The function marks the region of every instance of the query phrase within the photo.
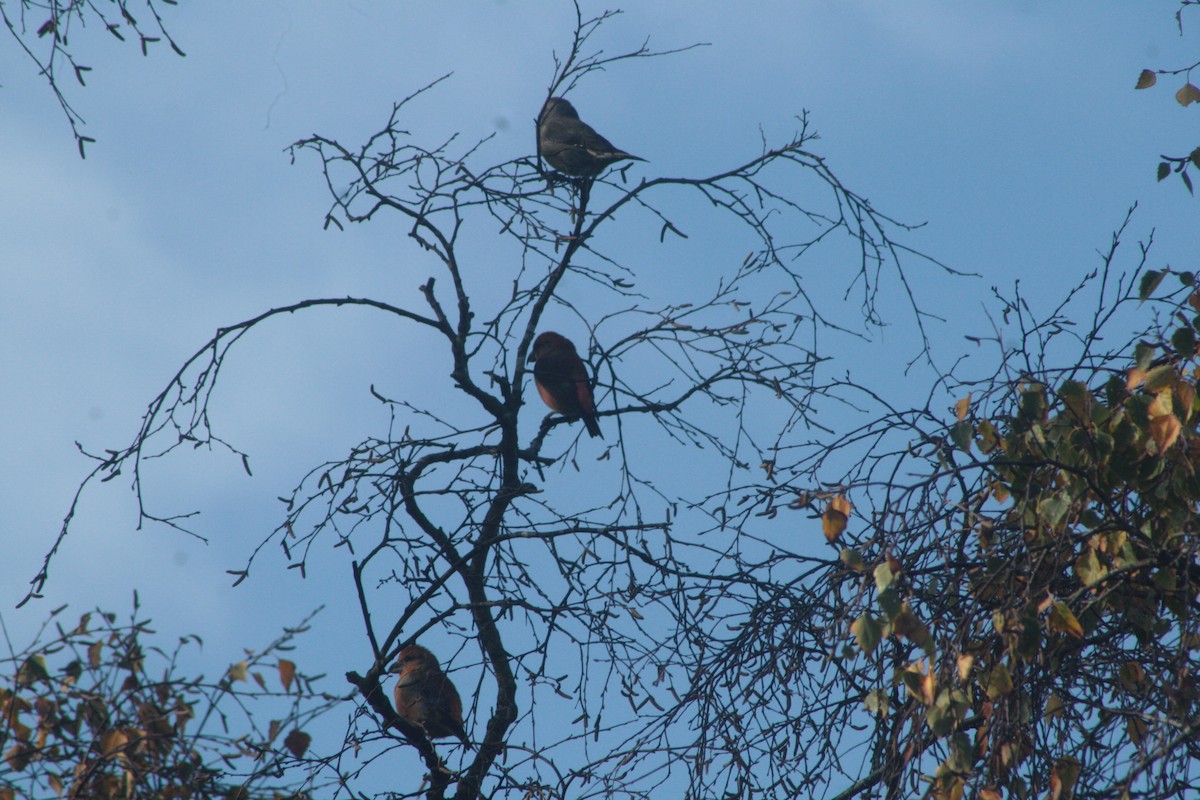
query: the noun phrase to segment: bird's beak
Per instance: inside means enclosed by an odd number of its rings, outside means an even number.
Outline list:
[[[532,352],[528,355],[527,359],[527,363],[532,363],[536,361],[536,353]]]

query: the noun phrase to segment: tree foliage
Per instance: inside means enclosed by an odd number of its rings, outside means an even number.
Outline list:
[[[1192,82],[1191,72],[1200,66],[1200,61],[1185,67],[1175,68],[1144,69],[1140,72],[1135,84],[1137,90],[1149,89],[1157,84],[1160,74],[1183,80],[1182,84],[1178,86],[1174,94],[1175,101],[1184,108],[1200,101],[1200,88]],[[1194,194],[1193,182],[1189,169],[1193,167],[1200,168],[1200,146],[1197,146],[1184,156],[1161,155],[1157,168],[1157,177],[1160,182],[1173,174],[1178,174],[1189,194]],[[1181,0],[1175,16],[1180,35],[1184,35],[1184,14],[1197,4],[1196,0]]]
[[[857,644],[834,659],[856,679],[837,684],[839,693],[859,689],[874,720],[869,774],[855,785],[866,794],[878,782],[893,792],[917,792],[923,775],[935,797],[1177,797],[1194,783],[1198,751],[1196,661],[1200,583],[1196,511],[1200,495],[1196,347],[1200,302],[1192,273],[1141,270],[1121,279],[1114,266],[1119,240],[1115,238],[1101,271],[1087,275],[1074,302],[1039,321],[1019,294],[1003,306],[1022,338],[1002,351],[998,370],[979,379],[951,381],[947,393],[961,392],[952,415],[909,412],[887,419],[907,446],[903,451],[877,451],[848,489],[869,516],[861,532],[845,541],[842,575],[828,580]],[[1179,290],[1155,302],[1167,312],[1141,334],[1116,349],[1100,350],[1108,324],[1124,307],[1144,303],[1164,279],[1178,280]],[[1092,323],[1081,335],[1072,331],[1087,293],[1094,304]],[[882,442],[892,438],[876,423],[868,429]]]
[[[164,648],[134,599],[133,613],[125,622],[109,611],[84,612],[74,624],[64,621],[64,609],[56,609],[31,645],[11,649],[0,661],[13,682],[0,688],[0,798],[56,796],[84,800],[116,798],[174,798],[181,800],[276,798],[286,793],[270,778],[284,763],[302,760],[306,747],[301,727],[339,703],[341,698],[321,696],[292,660],[284,658],[309,621],[230,665],[225,675],[214,681],[190,674],[184,665],[201,644],[195,636],[182,636],[174,647]]]

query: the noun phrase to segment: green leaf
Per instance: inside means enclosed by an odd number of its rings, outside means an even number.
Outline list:
[[[858,617],[851,626],[851,631],[856,638],[861,649],[867,654],[871,654],[881,641],[882,635],[882,627],[879,622],[869,615],[863,614]]]
[[[1068,380],[1063,383],[1058,392],[1059,396],[1075,418],[1082,421],[1090,417],[1089,409],[1092,396],[1086,385],[1080,381]]]
[[[998,664],[992,669],[987,678],[986,685],[986,691],[989,698],[993,700],[997,699],[1011,692],[1014,688],[1010,672],[1004,664]]]
[[[1144,387],[1146,391],[1155,394],[1162,390],[1172,386],[1177,382],[1177,375],[1175,367],[1171,364],[1163,364],[1154,368],[1147,373],[1144,383]]]
[[[1135,365],[1138,369],[1145,370],[1153,359],[1155,355],[1156,349],[1154,346],[1144,342],[1140,342],[1134,347]]]
[[[888,697],[885,691],[881,689],[875,689],[868,692],[864,698],[864,706],[870,712],[886,716],[888,711],[889,705]]]
[[[894,620],[901,610],[902,604],[894,589],[888,588],[880,593],[877,601],[881,610],[889,621]]]
[[[1094,549],[1088,548],[1076,561],[1075,568],[1080,580],[1086,585],[1092,585],[1103,579],[1108,574],[1108,569],[1099,559]]]
[[[1057,527],[1062,521],[1070,507],[1071,503],[1070,499],[1061,492],[1055,492],[1039,500],[1037,504],[1038,517],[1042,523],[1052,527]]]
[[[1181,355],[1189,357],[1195,353],[1197,344],[1197,340],[1194,330],[1190,327],[1182,327],[1175,330],[1171,337],[1172,347]]]
[[[970,421],[964,420],[955,424],[950,430],[950,435],[953,442],[958,449],[966,453],[970,452],[973,439],[973,427]]]
[[[938,737],[943,737],[952,731],[955,720],[953,715],[949,713],[947,709],[939,705],[934,705],[928,709],[926,721],[932,733]]]
[[[1148,270],[1142,276],[1139,285],[1139,299],[1143,301],[1149,298],[1161,283],[1166,274],[1166,270]]]
[[[843,548],[840,553],[840,560],[849,568],[861,572],[865,570],[865,563],[861,555],[857,550],[849,548]]]
[[[18,687],[26,687],[40,681],[49,681],[49,676],[45,659],[40,653],[28,657],[19,669],[16,678]]]
[[[874,571],[874,577],[876,585],[878,591],[882,592],[888,589],[894,581],[895,577],[886,559],[878,565]]]

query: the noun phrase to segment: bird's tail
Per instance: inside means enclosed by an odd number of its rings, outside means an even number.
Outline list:
[[[583,421],[590,436],[594,438],[603,438],[602,434],[595,416],[591,414],[583,415]]]

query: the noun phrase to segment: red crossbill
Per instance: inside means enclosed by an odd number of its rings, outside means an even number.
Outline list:
[[[573,105],[563,98],[551,97],[546,102],[538,119],[538,144],[540,155],[555,169],[568,175],[589,178],[594,177],[614,162],[627,159],[642,161],[646,160],[620,150],[580,119]]]
[[[429,739],[455,737],[470,745],[464,726],[460,696],[450,679],[442,670],[437,659],[429,650],[417,645],[410,645],[401,649],[390,671],[399,675],[394,691],[396,713],[407,722],[423,727]]]
[[[593,396],[584,365],[571,341],[557,333],[546,330],[536,338],[527,360],[535,363],[534,378],[540,396],[551,409],[570,419],[582,418],[590,437],[602,437],[597,421]]]

